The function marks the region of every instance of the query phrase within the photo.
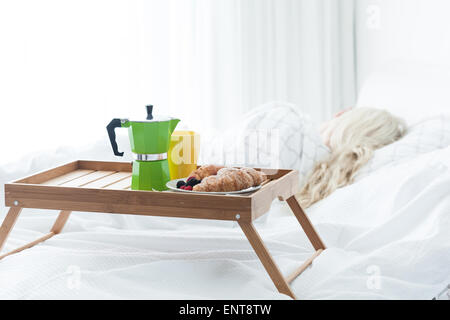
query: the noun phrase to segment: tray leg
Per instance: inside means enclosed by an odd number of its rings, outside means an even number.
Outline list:
[[[19,215],[23,208],[13,207],[11,208],[10,208],[0,228],[0,253],[9,235],[17,220]]]
[[[325,251],[326,247],[319,235],[312,224],[307,216],[301,207],[296,197],[292,196],[286,200],[286,201],[290,207],[300,224],[307,236],[316,251],[321,249]]]
[[[301,207],[295,195],[287,199],[286,201],[290,207],[308,238],[315,250],[316,250],[314,254],[308,259],[297,269],[292,272],[286,279],[287,282],[290,283],[296,279],[301,273],[306,270],[308,266],[312,264],[314,259],[318,257],[326,248],[324,243],[317,232],[309,219]]]
[[[244,233],[254,250],[279,292],[287,295],[295,299],[296,299],[294,294],[279,269],[255,228],[252,223],[238,221],[239,224]]]
[[[71,212],[69,211],[60,211],[60,212],[50,232],[47,234],[33,241],[0,256],[0,260],[7,256],[11,255],[32,247],[48,239],[61,232],[68,219]],[[22,209],[23,208],[10,208],[10,209],[0,229],[0,252],[7,239]]]
[[[61,211],[60,212],[51,230],[54,234],[58,234],[61,232],[65,225],[71,213],[71,211],[63,211],[65,210]]]

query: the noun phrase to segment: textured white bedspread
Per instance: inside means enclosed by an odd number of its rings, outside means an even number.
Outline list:
[[[73,213],[63,233],[54,237],[42,244],[0,261],[0,299],[92,299],[165,299],[289,299],[278,293],[241,231],[233,222],[227,222],[82,213]],[[293,282],[293,290],[299,299],[430,299],[450,281],[450,147],[378,170],[352,185],[339,190],[307,212],[329,248],[316,259],[311,267]],[[295,219],[284,204],[275,201],[267,221],[257,221],[256,226],[285,275],[297,267],[313,253],[312,248]],[[45,211],[26,209],[21,216],[4,250],[9,250],[47,233],[55,218],[55,214]],[[6,210],[2,210],[2,220]]]

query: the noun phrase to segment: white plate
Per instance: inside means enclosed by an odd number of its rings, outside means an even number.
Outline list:
[[[191,193],[202,194],[214,194],[218,195],[231,194],[239,194],[252,192],[257,190],[261,188],[261,185],[254,187],[252,187],[245,189],[237,191],[223,192],[202,192],[194,191],[179,189],[176,186],[178,181],[183,180],[181,181],[186,181],[187,178],[181,178],[183,179],[178,179],[172,180],[166,183],[167,188],[174,191],[181,192]]]

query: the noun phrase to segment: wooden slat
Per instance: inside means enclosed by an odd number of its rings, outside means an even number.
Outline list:
[[[84,169],[100,171],[102,170],[105,171],[130,172],[132,172],[132,162],[126,162],[104,161],[97,161],[79,160],[78,163],[79,169]]]
[[[73,171],[68,173],[49,180],[42,183],[41,184],[46,186],[50,186],[61,185],[68,182],[89,174],[95,171],[91,170],[78,169],[78,170]]]
[[[319,249],[298,268],[293,272],[286,278],[286,282],[290,284],[292,282],[302,273],[305,271],[308,266],[312,264],[313,260],[323,252],[323,250],[321,249]]]
[[[91,173],[69,181],[64,183],[60,184],[61,186],[70,187],[81,187],[94,182],[110,175],[112,175],[116,173],[115,171],[95,171]]]
[[[106,176],[102,178],[92,182],[84,185],[83,187],[86,188],[103,188],[108,187],[108,186],[119,182],[132,176],[130,172],[117,172],[113,174]]]
[[[105,187],[105,189],[118,189],[120,190],[129,189],[131,188],[132,178],[131,176],[125,179],[110,185]]]
[[[81,188],[19,184],[5,184],[5,202],[7,206],[12,206],[16,200],[19,206],[26,208],[36,208],[58,210],[129,214],[157,216],[167,216],[206,219],[235,220],[236,214],[240,214],[242,221],[251,221],[251,199],[247,197],[242,197],[227,195],[201,195],[170,192],[156,192],[146,191]]]
[[[74,161],[51,169],[48,169],[32,175],[15,181],[15,183],[20,183],[39,184],[49,180],[60,176],[76,170],[78,167],[78,161]]]

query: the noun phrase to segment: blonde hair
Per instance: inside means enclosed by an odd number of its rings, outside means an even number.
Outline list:
[[[310,175],[305,185],[298,195],[301,205],[305,208],[328,196],[338,188],[345,186],[353,182],[357,171],[369,161],[373,154],[374,150],[387,145],[401,138],[405,132],[405,123],[400,119],[391,115],[388,111],[371,108],[355,108],[330,121],[328,129],[332,132],[329,142],[331,153],[328,159],[317,164]]]

